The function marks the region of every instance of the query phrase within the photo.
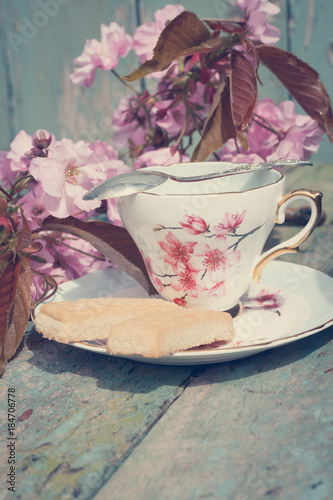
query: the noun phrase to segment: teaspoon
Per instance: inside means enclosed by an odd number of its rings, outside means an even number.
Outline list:
[[[253,164],[237,164],[232,168],[223,171],[192,176],[178,176],[159,171],[142,169],[127,173],[118,175],[104,181],[87,192],[82,199],[87,200],[100,200],[125,196],[146,191],[164,183],[169,179],[179,182],[193,182],[216,178],[239,173],[243,173],[268,169],[275,167],[290,165],[306,166],[312,166],[312,162],[300,160],[285,159]]]

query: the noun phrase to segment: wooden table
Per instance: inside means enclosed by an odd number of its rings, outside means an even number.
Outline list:
[[[240,360],[212,365],[190,366],[161,366],[104,356],[43,339],[30,325],[19,353],[7,366],[1,382],[1,401],[2,407],[1,498],[30,500],[89,499],[143,499],[148,500],[193,499],[254,500],[261,498],[316,500],[331,500],[333,496],[333,458],[332,453],[333,425],[333,327],[299,341]],[[319,166],[316,176],[303,172],[302,183],[293,172],[289,184],[299,187],[320,188],[324,193],[327,221],[316,232],[305,251],[288,258],[325,271],[333,277],[332,251],[333,247],[333,190],[330,184],[332,166]],[[8,439],[7,394],[15,394],[15,440]],[[8,491],[7,476],[10,472],[8,458],[11,451],[15,454],[15,493]],[[285,236],[286,229],[277,231],[275,237]]]

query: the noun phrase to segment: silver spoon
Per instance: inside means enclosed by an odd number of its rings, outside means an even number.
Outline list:
[[[120,197],[129,195],[149,190],[165,182],[169,179],[179,182],[193,182],[221,177],[233,174],[249,172],[289,165],[307,166],[312,166],[312,163],[308,161],[287,159],[283,160],[270,161],[264,163],[235,165],[233,168],[220,172],[210,173],[187,177],[181,177],[163,172],[142,169],[128,173],[118,175],[104,181],[100,184],[96,186],[84,195],[83,200],[99,200]]]

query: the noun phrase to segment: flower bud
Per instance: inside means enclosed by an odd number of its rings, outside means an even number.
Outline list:
[[[174,298],[174,303],[178,305],[179,306],[183,307],[186,306],[186,302],[187,304],[185,297],[181,297],[183,298]]]
[[[48,131],[44,130],[39,130],[35,132],[35,133],[32,140],[33,144],[36,148],[43,149],[47,149],[49,146],[52,140],[52,136]]]
[[[48,156],[48,152],[42,149],[35,147],[28,152],[24,155],[30,160],[36,157],[46,157]]]

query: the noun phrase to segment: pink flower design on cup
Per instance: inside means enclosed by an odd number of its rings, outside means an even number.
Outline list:
[[[186,231],[191,234],[197,235],[198,234],[202,234],[208,232],[209,232],[209,223],[208,226],[202,217],[196,216],[185,215],[186,221],[187,222],[180,222],[181,227]]]
[[[228,233],[234,232],[240,226],[244,219],[246,213],[246,209],[240,214],[236,213],[231,215],[228,211],[225,215],[221,223],[214,227],[216,237],[221,238],[225,237]]]
[[[173,233],[169,231],[165,238],[166,241],[158,242],[163,251],[165,251],[167,255],[164,257],[164,261],[171,265],[175,273],[177,273],[179,269],[183,269],[184,265],[186,267],[193,252],[196,242],[189,242],[183,243],[177,239]]]
[[[205,287],[199,283],[197,279],[198,272],[187,267],[182,271],[177,274],[177,275],[172,277],[170,282],[170,286],[174,289],[178,291],[182,291],[192,297],[197,297],[200,291],[204,291]]]
[[[229,251],[227,245],[221,244],[217,245],[212,245],[204,244],[196,248],[195,254],[191,259],[191,263],[195,269],[205,269],[204,276],[207,272],[211,281],[215,283],[219,283],[225,280],[225,277],[227,268],[231,267],[238,263],[241,257],[241,253],[237,250]]]

